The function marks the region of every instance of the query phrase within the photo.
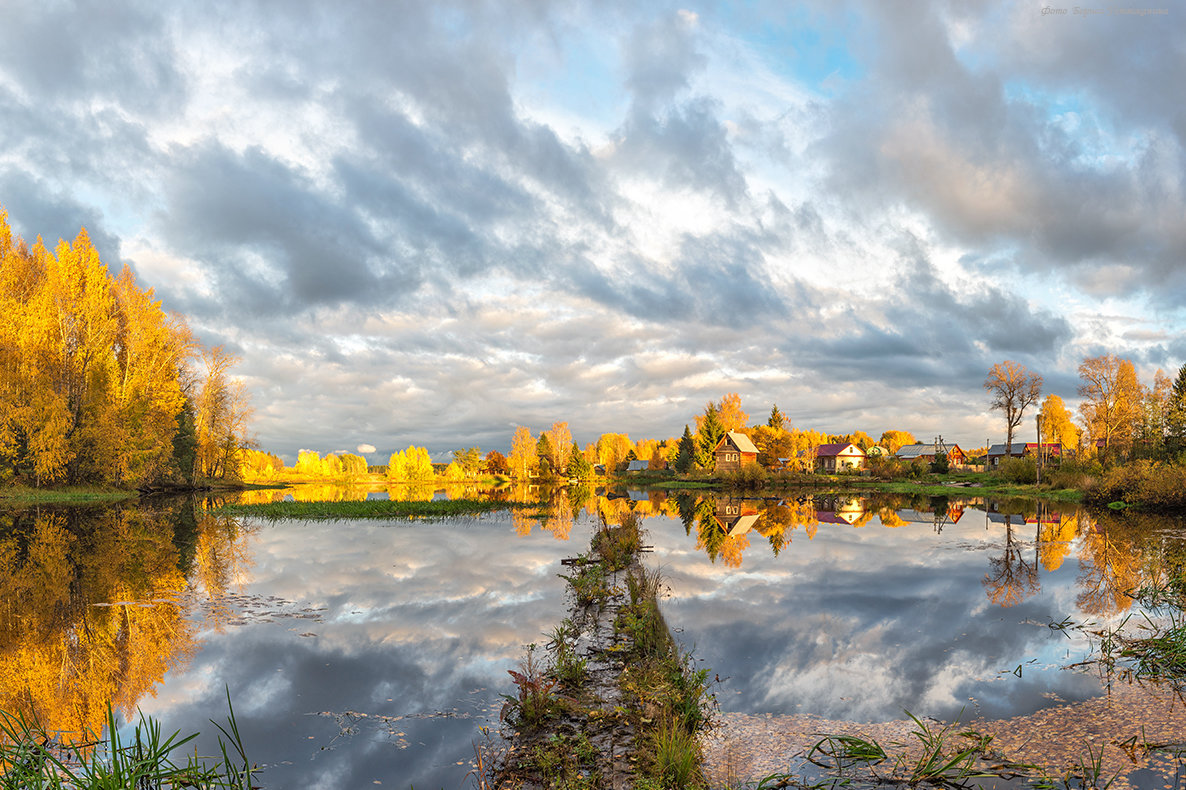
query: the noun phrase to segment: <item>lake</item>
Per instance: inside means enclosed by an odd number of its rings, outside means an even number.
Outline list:
[[[1049,726],[1064,711],[1085,722],[1098,707],[1098,737],[1110,740],[1122,696],[1093,666],[1067,669],[1091,654],[1091,629],[1118,624],[1136,609],[1127,592],[1166,573],[1183,557],[1181,520],[1086,512],[1029,502],[912,498],[800,497],[769,501],[621,490],[612,496],[554,495],[540,519],[505,512],[439,521],[274,522],[210,517],[199,503],[169,500],[139,506],[37,509],[6,513],[0,521],[0,701],[5,711],[34,707],[47,725],[67,731],[99,726],[107,698],[127,717],[138,709],[183,732],[202,730],[202,753],[214,754],[211,719],[225,721],[227,692],[264,788],[456,787],[466,785],[476,743],[497,732],[502,698],[526,644],[541,643],[567,612],[560,560],[584,551],[596,526],[631,512],[642,515],[652,549],[646,562],[661,567],[671,590],[663,609],[676,636],[715,676],[722,726],[713,738],[713,770],[740,778],[787,764],[811,734],[864,724],[900,733],[905,711],[942,720],[983,721],[1006,742],[1028,727]],[[350,498],[459,496],[465,491],[320,489],[249,493],[246,497]],[[1159,709],[1153,725],[1174,729],[1177,721]],[[1137,786],[1161,785],[1139,771],[1130,778]],[[1141,709],[1173,694],[1158,692]]]

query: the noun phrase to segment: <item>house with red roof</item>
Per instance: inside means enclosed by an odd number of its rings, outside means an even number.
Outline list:
[[[861,470],[865,468],[866,454],[860,447],[851,443],[831,443],[818,446],[815,453],[817,468],[825,472],[834,473],[848,469],[855,470]]]

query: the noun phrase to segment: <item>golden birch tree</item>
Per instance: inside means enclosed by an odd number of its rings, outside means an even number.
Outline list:
[[[1120,359],[1110,354],[1087,358],[1079,365],[1079,374],[1082,382],[1078,392],[1084,399],[1079,409],[1092,441],[1102,441],[1105,451],[1116,446],[1123,450],[1129,446],[1135,426],[1139,419],[1142,390],[1131,361]]]

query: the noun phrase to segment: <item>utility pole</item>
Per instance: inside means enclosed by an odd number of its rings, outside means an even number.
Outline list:
[[[1041,481],[1041,475],[1044,450],[1042,440],[1042,417],[1040,413],[1035,416],[1037,426],[1038,450],[1036,482],[1040,485]]]

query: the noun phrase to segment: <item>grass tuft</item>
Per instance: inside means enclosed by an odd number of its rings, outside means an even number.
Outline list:
[[[213,790],[251,790],[253,770],[245,752],[232,707],[226,727],[214,723],[226,739],[219,738],[222,763],[206,763],[191,755],[182,763],[174,762],[173,756],[179,748],[197,738],[196,733],[180,738],[180,731],[165,736],[160,723],[150,717],[142,717],[127,740],[122,737],[112,709],[108,704],[106,721],[107,739],[100,733],[86,732],[78,743],[66,743],[48,733],[35,719],[0,711],[0,788],[43,788],[47,790],[164,790],[168,788],[192,787]]]

